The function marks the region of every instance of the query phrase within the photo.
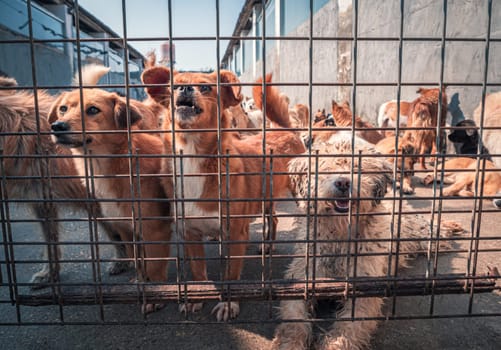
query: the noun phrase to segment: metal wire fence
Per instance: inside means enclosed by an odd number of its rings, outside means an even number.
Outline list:
[[[125,321],[107,308],[109,304],[154,305],[242,301],[242,309],[258,301],[260,316],[243,313],[233,322],[252,323],[280,323],[273,311],[279,301],[294,300],[348,302],[355,307],[361,298],[386,298],[384,311],[371,315],[320,316],[309,320],[371,320],[501,316],[500,307],[482,308],[474,306],[479,294],[500,292],[497,266],[501,260],[501,236],[497,225],[500,210],[490,203],[500,199],[501,183],[499,174],[479,151],[486,136],[495,139],[501,124],[487,124],[496,109],[480,108],[477,149],[465,173],[474,175],[467,197],[447,195],[447,185],[439,181],[427,186],[422,183],[426,176],[446,177],[445,160],[461,157],[445,145],[445,134],[466,129],[445,122],[443,94],[452,87],[477,87],[478,105],[499,87],[499,82],[488,78],[492,46],[500,41],[491,37],[495,1],[486,1],[486,37],[449,36],[447,30],[449,1],[439,1],[442,18],[441,38],[405,35],[405,19],[412,21],[403,0],[397,6],[398,36],[359,36],[359,3],[369,7],[368,2],[353,1],[350,8],[351,34],[327,35],[314,28],[318,20],[315,1],[309,1],[308,34],[267,35],[266,11],[272,11],[267,1],[246,1],[237,25],[246,21],[245,10],[259,20],[260,30],[245,37],[239,31],[230,36],[220,35],[220,1],[216,0],[216,36],[173,36],[172,22],[176,14],[168,0],[169,33],[162,37],[129,38],[127,31],[103,38],[81,38],[82,9],[75,0],[64,2],[75,25],[75,35],[63,38],[39,39],[33,32],[32,6],[39,2],[27,0],[28,35],[0,39],[0,46],[29,45],[30,65],[22,68],[30,72],[33,84],[1,85],[2,118],[14,118],[10,112],[32,120],[30,125],[1,124],[0,191],[2,195],[2,251],[0,255],[0,301],[4,315],[0,325],[105,324],[169,324],[217,322],[183,317],[163,320],[140,313]],[[281,131],[309,141],[297,155],[283,154],[267,146],[276,131],[263,124],[229,129],[224,120],[228,113],[221,97],[228,88],[242,87],[245,94],[257,86],[266,102],[271,87],[286,91],[307,89],[305,95],[289,97],[309,108],[305,124],[284,127]],[[81,101],[92,87],[107,90],[125,89],[126,123],[120,130],[90,128],[87,120],[78,120],[76,131],[66,130],[67,134],[104,140],[101,149],[85,141],[78,152],[56,145],[50,135],[57,131],[46,120],[48,113],[44,89],[52,93],[51,105],[62,90],[76,90]],[[216,43],[215,80],[195,83],[176,79],[185,71],[156,82],[132,82],[129,69],[130,47],[141,41],[170,43],[207,41]],[[86,42],[117,44],[122,49],[124,84],[39,84],[39,47],[55,43],[73,46],[76,53],[75,71],[82,82],[82,68],[89,62],[81,53]],[[369,127],[356,124],[362,99],[359,88],[396,88],[385,100],[396,98],[396,127],[377,125],[375,115],[362,114],[372,124],[371,131],[382,134],[389,130],[404,138],[392,137],[393,150],[376,152],[359,137]],[[214,125],[182,128],[176,116],[178,90],[202,88],[209,85],[219,96],[212,112],[216,120]],[[445,81],[447,44],[484,44],[482,82]],[[361,43],[395,42],[398,65],[396,81],[380,77],[372,82],[360,76],[358,58]],[[417,41],[439,43],[439,80],[405,81],[404,51],[406,43]],[[403,88],[419,86],[438,87],[435,124],[401,126]],[[317,58],[314,46],[320,42],[349,44],[349,80],[325,81],[313,79]],[[244,47],[246,41],[261,43],[261,60],[252,79],[244,78],[252,73],[241,72],[240,81],[224,81],[223,68],[232,68],[231,55],[222,55],[224,41]],[[315,89],[332,90],[329,100],[349,92],[350,123],[326,128],[315,123],[316,100]],[[134,124],[135,100],[129,91],[150,88],[169,92],[160,103],[150,101],[146,108],[161,110],[163,127],[140,129]],[[277,67],[277,57],[268,55],[267,46],[280,44],[308,43],[307,61],[296,63],[305,68],[307,78],[290,79],[290,66]],[[430,131],[437,153],[425,152],[439,162],[426,170],[417,165],[406,168],[405,161],[423,156],[416,151],[394,156],[399,144],[421,131]],[[272,195],[280,176],[290,179],[293,194]],[[348,179],[349,196],[324,188],[329,180],[333,189],[339,179]],[[266,60],[275,60],[274,81],[256,82],[270,71]],[[342,141],[340,130],[350,137],[349,153],[332,146]],[[373,192],[375,177],[389,178],[382,194]],[[186,142],[196,137],[207,148],[195,153]],[[416,193],[408,195],[399,190],[408,175]],[[424,300],[425,307],[405,309],[410,297]],[[111,152],[111,143],[118,138],[127,140],[120,152]],[[402,271],[394,267],[416,255],[413,267]],[[456,310],[446,309],[443,295],[452,298],[456,294]],[[160,262],[163,277],[153,278],[148,269]],[[80,318],[73,308],[86,305],[93,311]],[[489,150],[491,160],[499,166],[500,147]],[[314,140],[323,133],[333,133],[326,146]],[[284,169],[280,164],[293,158],[298,166]],[[14,106],[12,96],[19,96],[29,90],[20,100],[25,106]],[[121,1],[124,29],[128,1]],[[466,170],[452,170],[458,182]],[[151,254],[157,247],[164,247],[167,254]],[[385,264],[365,273],[373,262]],[[159,153],[153,145],[168,142]],[[84,105],[77,107],[83,116],[89,112]],[[231,271],[243,263],[242,275]],[[289,271],[294,261],[302,270]],[[138,144],[134,139],[158,141]],[[172,73],[176,67],[171,62],[166,66]],[[160,237],[149,232],[159,227]],[[128,164],[120,170],[111,164]],[[264,105],[263,115],[274,106]],[[224,149],[230,139],[233,149]],[[367,211],[364,202],[373,203]],[[169,62],[175,61],[171,49]],[[259,164],[254,168],[241,164]],[[372,226],[383,222],[384,228]]]

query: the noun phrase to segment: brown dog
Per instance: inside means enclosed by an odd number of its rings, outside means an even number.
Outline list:
[[[263,170],[270,174],[270,157],[262,157],[262,134],[241,137],[233,130],[223,130],[218,134],[218,125],[224,126],[229,124],[226,108],[239,104],[242,98],[239,85],[221,85],[218,93],[217,85],[218,77],[217,73],[174,73],[173,101],[173,115],[175,123],[175,136],[176,153],[183,153],[182,162],[180,157],[176,157],[175,170],[176,198],[182,200],[182,215],[176,218],[184,241],[185,256],[190,262],[192,277],[195,281],[208,281],[203,241],[204,237],[211,236],[233,244],[223,243],[223,249],[227,249],[227,267],[225,273],[225,280],[239,280],[249,236],[249,224],[253,216],[261,212],[263,200],[277,198],[288,190],[287,158],[273,158],[273,176],[262,177]],[[293,155],[303,152],[304,148],[298,137],[292,132],[276,131],[266,133],[267,153]],[[278,124],[288,126],[288,114],[268,93],[267,104],[268,117]],[[218,321],[236,317],[240,311],[238,302],[219,302],[213,309]],[[144,72],[153,80],[167,77],[165,84],[170,80],[170,69],[156,67],[156,71]],[[220,84],[238,84],[238,79],[232,72],[221,70],[219,77]],[[197,311],[202,307],[202,303],[186,303],[179,308],[182,312]],[[171,93],[167,89],[151,97],[160,100]],[[166,142],[170,145],[172,133],[165,135]],[[164,152],[171,154],[172,148],[166,147]],[[169,166],[171,160],[165,160],[165,167]],[[171,129],[170,125],[164,125],[164,129]],[[231,201],[220,203],[228,197]],[[223,155],[222,159],[217,159],[219,154]],[[271,179],[274,183],[271,192]],[[217,186],[220,178],[221,186]],[[172,185],[166,181],[167,187]],[[220,212],[222,220],[218,220]]]
[[[29,204],[42,224],[43,235],[46,242],[55,243],[59,242],[59,215],[61,208],[71,205],[87,211],[91,217],[102,217],[99,206],[94,203],[92,194],[86,190],[79,178],[69,150],[53,143],[50,136],[50,126],[47,120],[47,116],[55,98],[43,91],[38,91],[37,97],[38,117],[36,112],[34,95],[29,91],[0,90],[0,133],[8,133],[0,138],[0,144],[3,151],[2,173],[5,177],[5,186],[9,199],[28,199],[34,201]],[[32,276],[33,288],[44,287],[47,283],[58,281],[60,268],[59,262],[60,256],[59,246],[47,245],[45,252],[48,263],[44,265],[43,269]],[[120,236],[114,225],[106,221],[100,221],[109,237],[114,242],[118,258],[126,258],[124,245],[120,243]],[[109,273],[116,274],[125,271],[129,264],[125,262],[114,262]],[[0,86],[6,87],[18,85],[14,79],[1,77]],[[90,85],[98,82],[89,80]]]
[[[140,128],[154,128],[156,117],[151,110],[137,101],[132,101],[127,108],[125,99],[116,94],[99,89],[85,89],[62,93],[48,114],[54,137],[58,144],[68,147],[75,156],[75,165],[80,176],[85,177],[92,167],[94,178],[90,180],[93,192],[100,201],[101,209],[105,217],[115,218],[114,224],[119,230],[123,241],[137,241],[139,245],[127,244],[127,252],[130,257],[137,256],[135,252],[137,247],[141,258],[149,259],[144,264],[140,261],[139,275],[142,280],[151,281],[166,281],[167,275],[166,269],[171,231],[170,206],[159,202],[159,198],[169,198],[171,194],[167,188],[163,188],[160,180],[156,175],[160,173],[161,165],[160,157],[153,157],[163,153],[163,143],[157,135],[139,132]],[[155,311],[156,306],[150,304],[143,307],[143,312]],[[126,132],[129,124],[130,135]],[[154,121],[151,126],[147,121]],[[83,102],[79,99],[83,94]],[[91,158],[85,157],[91,154]]]
[[[435,155],[437,151],[436,140],[437,135],[436,131],[439,115],[439,108],[441,109],[440,118],[440,128],[445,126],[447,110],[447,95],[443,86],[441,94],[441,103],[440,100],[440,92],[438,88],[428,89],[422,88],[418,89],[419,97],[413,101],[409,109],[408,127],[417,128],[412,130],[406,130],[402,137],[407,144],[412,144],[417,154],[421,156],[420,161],[420,166],[426,170],[425,159],[424,155],[430,153]],[[445,138],[445,133],[441,132],[439,145],[442,145]]]
[[[384,138],[374,127],[370,122],[364,121],[360,116],[355,116],[354,121],[354,125],[356,129],[356,135],[372,144],[376,144]],[[334,120],[337,127],[349,127],[353,125],[353,114],[349,105],[346,101],[341,104],[338,104],[334,101],[332,101],[332,116]]]
[[[475,193],[476,174],[477,160],[473,158],[465,157],[459,157],[447,161],[442,165],[445,171],[441,181],[444,184],[450,184],[450,186],[443,188],[443,196],[452,196],[473,197]],[[485,160],[485,171],[482,175],[483,163],[481,159],[479,166],[480,172],[478,177],[481,182],[483,177],[482,193],[486,196],[494,196],[501,192],[501,172],[490,160]],[[430,173],[423,179],[423,183],[427,185],[431,184],[435,179],[434,174]],[[437,174],[440,175],[440,169]],[[480,190],[480,186],[477,188]]]
[[[414,165],[418,159],[414,155],[415,153],[413,145],[408,143],[401,137],[399,136],[397,152],[395,152],[395,145],[396,141],[395,136],[391,136],[385,138],[376,144],[375,147],[378,152],[384,155],[388,155],[388,162],[392,163],[396,162],[397,176],[397,185],[404,194],[410,194],[414,193],[414,188],[412,182],[412,177],[414,174]],[[403,179],[401,179],[401,174],[403,170]]]
[[[312,140],[309,141],[317,144],[328,143],[331,138],[340,131],[339,128],[343,128],[352,127],[354,118],[355,124],[355,136],[368,142],[374,145],[382,139],[384,138],[374,127],[371,123],[365,121],[358,116],[353,117],[349,104],[346,102],[339,104],[332,100],[332,115],[328,117],[320,114],[316,117],[316,121],[313,126],[315,128],[322,128],[319,130],[314,130],[312,133]]]

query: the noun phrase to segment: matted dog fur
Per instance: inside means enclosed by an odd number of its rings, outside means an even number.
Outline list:
[[[316,244],[298,243],[295,254],[305,256],[307,248],[311,256],[316,255],[316,259],[308,261],[302,257],[295,258],[287,269],[284,278],[304,281],[307,269],[310,277],[315,269],[315,278],[321,280],[337,280],[357,276],[384,277],[388,275],[389,256],[397,252],[388,250],[390,244],[376,241],[391,238],[390,230],[392,223],[391,211],[392,200],[383,201],[392,167],[383,159],[372,157],[355,157],[352,162],[352,144],[350,138],[340,138],[334,144],[317,147],[321,155],[316,164],[316,158],[297,158],[290,163],[289,169],[296,198],[304,201],[310,192],[312,196],[309,221],[310,233],[317,229]],[[312,317],[311,308],[305,300],[287,300],[280,303],[280,315],[284,322],[277,327],[272,348],[285,350],[308,349],[313,340],[311,322],[286,322],[286,320],[306,321]],[[336,322],[319,341],[319,349],[360,349],[367,346],[377,326],[377,320]],[[407,266],[409,259],[417,252],[424,249],[426,239],[430,234],[427,221],[421,216],[413,214],[402,214],[400,237],[415,239],[399,242],[398,268]],[[373,318],[382,316],[383,298],[356,298],[354,305],[350,299],[344,303],[344,307],[338,314],[338,318],[350,318],[353,311],[356,318]],[[365,154],[376,154],[371,147],[357,148],[355,154],[360,150]],[[356,272],[353,258],[347,262],[346,254],[359,254],[356,259]],[[318,166],[318,173],[312,174],[310,182],[307,174],[308,168],[315,170]],[[393,256],[391,274],[394,273],[395,256]],[[401,211],[409,213],[409,209],[404,205]],[[388,215],[374,215],[377,213],[388,213]],[[350,172],[354,175],[352,184]],[[355,240],[357,244],[357,252],[355,252]],[[314,181],[318,175],[318,182]]]

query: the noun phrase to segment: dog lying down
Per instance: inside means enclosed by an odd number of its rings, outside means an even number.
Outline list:
[[[441,183],[451,185],[444,188],[442,194],[447,197],[451,196],[472,197],[475,195],[476,172],[477,162],[476,158],[460,157],[446,161],[443,165],[444,175],[441,179]],[[501,209],[501,172],[490,160],[485,160],[485,171],[482,175],[483,164],[483,160],[480,160],[479,169],[478,180],[483,182],[482,187],[479,186],[478,189],[482,189],[483,196],[493,196],[500,195],[492,200],[495,207]],[[436,180],[433,173],[428,173],[423,180],[424,185],[428,185]],[[441,171],[441,164],[436,172],[440,177]]]
[[[295,196],[305,210],[308,193],[317,194],[313,201],[317,206],[310,206],[309,226],[312,233],[317,229],[316,244],[298,244],[295,253],[298,257],[292,261],[285,274],[285,278],[304,283],[306,271],[319,280],[344,281],[346,277],[383,277],[396,274],[394,262],[398,261],[397,268],[406,267],[415,253],[426,251],[430,235],[429,222],[421,215],[413,214],[410,207],[403,205],[400,235],[406,241],[400,241],[398,250],[399,258],[395,260],[396,251],[389,252],[389,243],[376,240],[391,239],[392,211],[392,199],[384,200],[391,167],[384,159],[366,155],[375,155],[373,147],[356,147],[355,154],[360,150],[367,156],[352,158],[352,144],[349,138],[341,138],[329,145],[317,146],[321,156],[317,158],[298,157],[290,163],[289,170]],[[308,349],[312,340],[312,323],[307,321],[312,317],[311,306],[305,300],[283,300],[280,305],[280,315],[283,321],[276,330],[272,348],[285,350]],[[326,349],[360,349],[368,345],[371,336],[376,329],[377,320],[337,322],[327,331],[317,348]],[[338,313],[339,318],[350,318],[353,311],[356,318],[373,318],[382,316],[383,298],[372,297],[345,301],[343,310]],[[309,179],[307,171],[318,167],[318,172]],[[359,254],[356,259],[347,259],[347,254],[356,254],[355,248]],[[392,270],[388,272],[389,258],[392,254]],[[306,249],[309,249],[310,262],[305,260]],[[300,240],[306,237],[296,237]]]

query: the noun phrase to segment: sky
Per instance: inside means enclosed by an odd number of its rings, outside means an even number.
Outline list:
[[[156,38],[169,36],[168,12],[169,0],[78,0],[79,4],[113,30],[120,36],[124,36],[124,22],[122,16],[122,1],[125,1],[127,30],[127,38]],[[197,37],[216,36],[216,0],[171,0],[173,29],[172,37]],[[198,70],[208,68],[215,68],[217,64],[216,45],[215,40],[199,40],[184,40],[174,41],[176,49],[176,68],[182,70]],[[231,36],[245,0],[219,0],[220,36]],[[150,49],[155,49],[158,59],[161,55],[160,47],[161,41],[130,41],[131,45],[145,55]],[[220,41],[220,58],[222,58],[227,46],[227,41]]]

